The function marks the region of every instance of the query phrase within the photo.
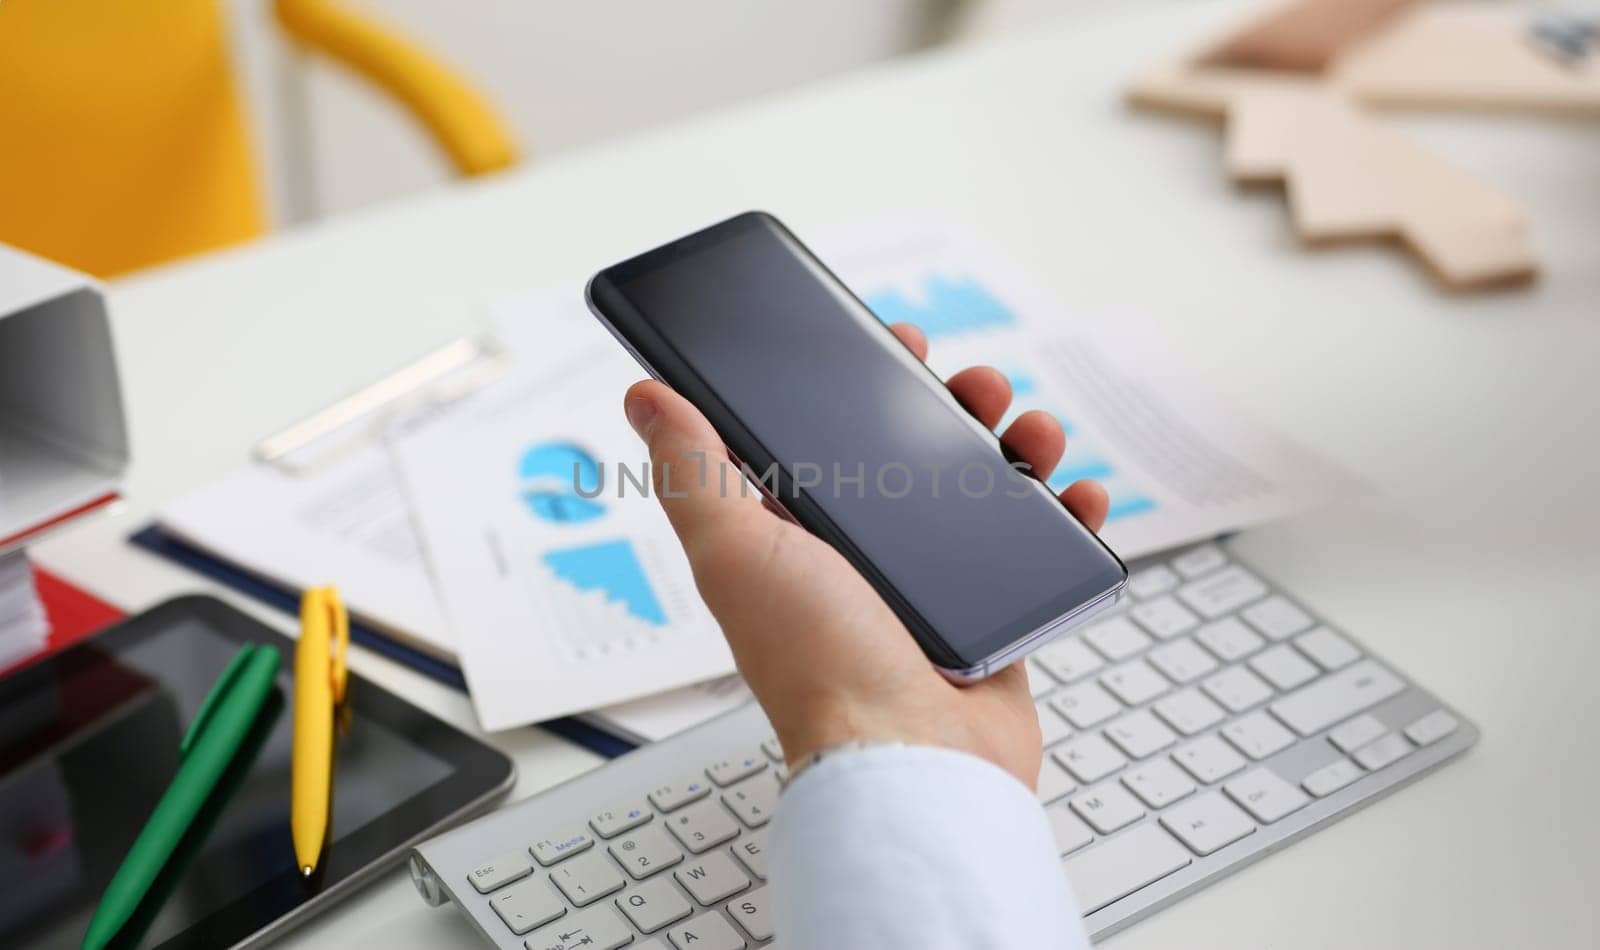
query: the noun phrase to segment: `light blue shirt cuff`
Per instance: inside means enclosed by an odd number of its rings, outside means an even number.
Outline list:
[[[775,931],[784,950],[832,950],[838,948],[916,947],[920,950],[1015,950],[1019,948],[1082,950],[1090,946],[1042,808],[1028,788],[990,762],[960,752],[926,747],[873,746],[828,756],[802,772],[784,792],[772,823],[769,861]]]

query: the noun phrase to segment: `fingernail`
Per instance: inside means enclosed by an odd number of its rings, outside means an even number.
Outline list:
[[[625,411],[630,424],[641,438],[648,438],[659,411],[658,407],[653,400],[643,396],[635,396],[627,401]]]

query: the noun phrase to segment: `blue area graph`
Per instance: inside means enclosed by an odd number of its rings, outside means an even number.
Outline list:
[[[567,443],[537,443],[524,453],[519,464],[519,475],[523,482],[522,499],[534,515],[544,521],[573,523],[592,520],[601,516],[605,509],[597,500],[583,497],[577,489],[593,492],[603,487],[601,470],[595,459],[580,447]]]
[[[1107,517],[1107,523],[1154,509],[1157,505],[1153,500],[1142,496],[1121,497],[1112,497]]]
[[[1058,491],[1081,479],[1092,479],[1104,481],[1112,475],[1114,470],[1110,464],[1102,460],[1094,459],[1068,461],[1064,460],[1052,475],[1048,482],[1050,486]]]
[[[1091,479],[1102,482],[1111,498],[1106,521],[1110,523],[1155,509],[1158,503],[1128,485],[1126,479],[1119,479],[1116,469],[1107,461],[1092,457],[1073,457],[1069,456],[1060,463],[1046,483],[1053,491],[1060,492],[1079,480]]]
[[[1038,389],[1038,383],[1034,376],[1025,369],[1014,365],[1001,365],[996,367],[1006,376],[1011,385],[1013,397],[1019,399],[1034,395]]]
[[[886,323],[909,322],[916,324],[930,340],[981,330],[1012,326],[1017,322],[1016,314],[978,282],[969,278],[951,279],[934,275],[924,279],[921,299],[914,299],[894,289],[881,290],[864,296],[864,301],[879,319]]]
[[[604,592],[608,601],[622,604],[630,615],[655,626],[667,626],[668,619],[647,578],[631,544],[625,540],[615,540],[580,547],[551,551],[543,555],[543,560],[560,579],[584,591],[598,590]]]
[[[1047,481],[1048,487],[1059,493],[1078,480],[1089,479],[1099,481],[1107,490],[1110,501],[1106,521],[1110,523],[1150,511],[1158,507],[1156,502],[1143,494],[1118,473],[1111,463],[1095,456],[1071,452],[1061,461]]]

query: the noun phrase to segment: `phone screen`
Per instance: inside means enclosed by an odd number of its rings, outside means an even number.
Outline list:
[[[800,523],[838,548],[881,593],[938,665],[966,671],[1017,642],[1115,591],[1127,577],[1122,564],[1037,481],[1007,461],[997,438],[968,414],[929,370],[781,224],[766,214],[750,212],[603,271],[590,284],[591,305],[648,367],[705,413],[742,464]]]

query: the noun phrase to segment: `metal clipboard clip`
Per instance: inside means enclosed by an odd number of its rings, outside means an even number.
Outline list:
[[[255,444],[253,455],[257,461],[296,475],[309,474],[358,449],[377,443],[398,426],[415,426],[500,379],[510,364],[510,354],[498,340],[486,335],[459,339],[374,382]]]

